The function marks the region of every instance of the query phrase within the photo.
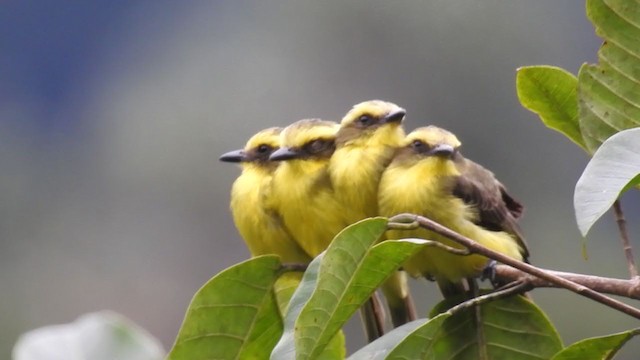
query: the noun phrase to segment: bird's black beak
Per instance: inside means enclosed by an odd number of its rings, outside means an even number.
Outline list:
[[[247,156],[244,150],[240,149],[242,150],[237,150],[228,152],[220,156],[219,160],[223,162],[239,163],[247,160]]]
[[[428,152],[432,155],[440,156],[448,158],[451,158],[454,154],[456,149],[452,146],[447,144],[437,144]]]
[[[272,153],[269,158],[270,161],[281,161],[294,159],[299,157],[299,153],[295,150],[290,148],[284,147],[282,147]]]
[[[402,109],[398,109],[398,110],[393,111],[388,114],[382,119],[382,123],[398,123],[402,122],[406,114],[406,110]]]

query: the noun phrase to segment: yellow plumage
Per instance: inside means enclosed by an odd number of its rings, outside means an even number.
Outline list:
[[[335,235],[349,224],[340,215],[340,204],[334,195],[327,169],[334,146],[335,135],[339,126],[333,122],[314,119],[304,119],[290,125],[280,134],[281,149],[273,153],[271,159],[282,160],[274,175],[272,191],[272,205],[281,215],[285,225],[301,248],[314,257],[326,249]]]
[[[280,256],[282,262],[289,263],[307,263],[312,259],[305,252],[293,239],[283,226],[282,220],[276,212],[267,205],[271,196],[271,186],[273,175],[279,164],[268,160],[272,152],[279,148],[279,142],[280,128],[271,128],[262,131],[253,136],[247,143],[244,149],[227,153],[221,157],[221,161],[234,162],[240,162],[243,171],[232,186],[230,206],[235,224],[250,251],[252,256],[256,256],[268,254],[276,254]]]
[[[358,103],[343,117],[336,139],[336,149],[330,161],[329,171],[335,195],[343,207],[342,213],[345,222],[351,224],[368,217],[378,216],[378,188],[381,176],[405,136],[402,124],[406,111],[393,103],[377,100]],[[406,276],[401,272],[395,272],[382,287],[388,302],[394,325],[398,326],[415,319],[415,310],[409,292]]]
[[[280,166],[279,162],[270,161],[269,157],[280,148],[280,140],[281,128],[270,128],[262,131],[253,136],[247,143],[244,149],[229,152],[221,156],[220,161],[241,163],[242,173],[234,183],[232,187],[231,198],[231,208],[235,224],[253,256],[272,254],[279,255],[283,263],[299,263],[306,264],[310,262],[311,258],[298,244],[285,227],[281,217],[273,206],[277,204],[273,197],[273,185],[276,169]],[[276,280],[273,290],[280,312],[284,315],[294,291],[302,280],[302,272],[288,272],[283,274]],[[344,347],[344,335],[341,330],[331,341],[329,348],[336,349],[339,353]],[[346,354],[340,353],[341,358]]]
[[[405,136],[401,123],[405,114],[405,110],[392,103],[375,100],[361,103],[354,106],[342,119],[340,129],[336,137],[336,149],[331,159],[329,169],[332,183],[337,197],[349,210],[345,213],[348,223],[353,223],[362,219],[378,215],[377,204],[377,195],[380,178],[384,170],[391,160],[396,149]]]
[[[514,225],[512,234],[502,230],[508,230],[507,226],[497,229],[488,229],[480,225],[481,221],[480,208],[471,203],[467,203],[454,190],[458,184],[468,180],[467,176],[479,176],[475,183],[495,183],[499,192],[505,189],[493,177],[492,173],[476,164],[472,164],[475,170],[482,170],[476,174],[460,173],[467,168],[466,160],[456,152],[461,142],[448,131],[431,126],[418,129],[408,135],[394,159],[383,175],[380,183],[379,204],[381,214],[387,216],[408,212],[425,216],[491,249],[520,260],[527,256],[526,248]],[[464,278],[477,276],[487,264],[488,259],[478,255],[458,256],[437,248],[426,248],[404,264],[404,269],[414,276],[423,276],[435,279],[443,289],[449,284],[458,282]],[[389,231],[389,238],[402,238],[413,237],[439,241],[449,246],[461,248],[457,243],[435,233],[422,229],[407,231]],[[496,203],[496,211],[505,216],[511,216],[503,203]],[[482,186],[475,195],[482,196]],[[495,187],[488,187],[492,192]],[[507,196],[501,193],[497,196]]]
[[[350,223],[344,215],[345,208],[335,195],[328,168],[335,149],[335,139],[339,126],[334,122],[312,119],[304,119],[289,125],[281,134],[280,140],[281,148],[272,154],[270,160],[283,161],[274,174],[273,187],[273,205],[283,217],[285,225],[299,245],[312,256],[317,256],[327,248],[335,236]],[[379,313],[379,303],[374,295],[362,308],[362,315],[368,339],[372,341],[382,335],[382,320],[375,315]]]

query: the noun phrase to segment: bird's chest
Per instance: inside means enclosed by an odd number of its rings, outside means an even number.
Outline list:
[[[394,177],[394,184],[393,199],[392,203],[396,204],[398,212],[409,212],[425,216],[446,226],[451,226],[450,222],[458,217],[465,212],[465,207],[462,201],[451,194],[450,177],[446,175],[435,175],[424,176],[424,172],[414,171],[416,172],[406,172]],[[427,169],[425,170],[434,172],[441,169]]]
[[[338,149],[332,158],[331,171],[331,178],[332,184],[338,196],[355,206],[375,205],[376,201],[379,181],[382,173],[391,154],[389,149],[381,148],[370,148],[364,149],[348,147],[346,148]]]

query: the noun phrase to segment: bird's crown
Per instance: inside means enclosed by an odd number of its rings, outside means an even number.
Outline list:
[[[295,122],[284,129],[281,134],[280,137],[281,146],[292,147],[300,147],[314,140],[321,139],[331,141],[335,140],[336,132],[338,131],[339,125],[332,121],[317,119],[304,119]]]
[[[263,130],[257,133],[250,138],[246,144],[245,149],[247,152],[257,148],[263,145],[269,146],[270,148],[274,149],[279,147],[280,139],[280,135],[283,129],[279,127],[272,127]]]
[[[411,132],[405,139],[405,145],[409,145],[416,140],[422,141],[429,146],[432,147],[438,144],[444,144],[449,145],[456,149],[460,147],[461,143],[454,134],[446,130],[436,126],[430,125],[430,126],[418,128]]]
[[[367,116],[374,120],[378,120],[390,114],[397,113],[404,113],[404,109],[393,103],[381,100],[370,100],[354,105],[352,108],[343,118],[341,122],[343,127],[350,125],[362,120],[362,116]]]

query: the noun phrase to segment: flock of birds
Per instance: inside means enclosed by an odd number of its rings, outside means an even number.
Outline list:
[[[284,128],[275,127],[263,130],[251,137],[243,149],[229,152],[220,157],[220,161],[240,163],[242,172],[233,185],[231,195],[231,209],[236,226],[253,256],[277,254],[283,263],[308,263],[327,248],[333,238],[345,227],[365,218],[410,213],[425,216],[493,250],[519,260],[528,261],[528,250],[517,223],[524,209],[488,169],[462,156],[459,150],[461,144],[453,133],[435,126],[420,127],[406,135],[402,125],[407,111],[392,102],[373,100],[356,104],[339,123],[317,119],[302,119]],[[402,270],[395,273],[382,286],[394,327],[417,318],[405,274],[435,280],[446,298],[470,291],[468,279],[479,276],[488,264],[488,259],[479,255],[461,256],[436,247],[426,247],[403,264]],[[371,340],[383,334],[382,324],[374,319],[380,310],[379,301],[374,295],[362,309],[367,337]],[[387,239],[416,238],[434,240],[455,248],[462,246],[445,237],[422,228],[413,230],[391,230],[385,235]],[[295,287],[300,280],[300,275],[292,281],[274,286]],[[280,308],[285,309],[287,297],[278,299]]]

